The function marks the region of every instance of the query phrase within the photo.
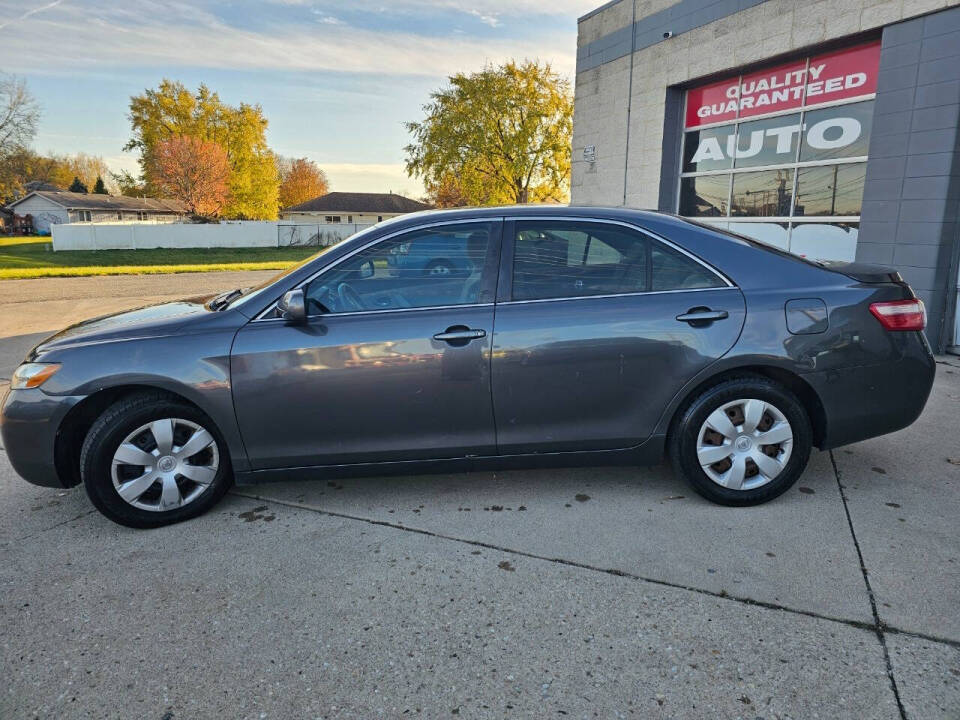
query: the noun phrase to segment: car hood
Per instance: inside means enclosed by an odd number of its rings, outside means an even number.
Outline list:
[[[112,341],[163,336],[180,330],[185,325],[216,314],[208,309],[203,302],[208,298],[192,298],[183,300],[158,304],[90,319],[70,326],[42,341],[28,356],[28,361],[48,351],[74,346]]]

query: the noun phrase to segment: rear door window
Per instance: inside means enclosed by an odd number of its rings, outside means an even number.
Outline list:
[[[514,258],[512,273],[512,299],[517,300],[531,300],[723,287],[725,283],[712,271],[695,260],[635,230],[615,224],[568,221],[519,221],[515,223]]]

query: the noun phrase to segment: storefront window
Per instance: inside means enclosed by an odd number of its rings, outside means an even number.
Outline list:
[[[854,163],[807,167],[798,169],[796,198],[793,216],[860,216],[866,168],[866,163]]]
[[[682,178],[681,187],[680,214],[693,217],[720,217],[728,215],[730,177],[725,174]]]
[[[732,158],[727,152],[727,145],[731,137],[731,126],[718,128],[712,128],[700,131],[691,131],[685,146],[684,172],[702,172],[732,168]]]
[[[681,215],[699,217],[792,252],[819,259],[850,260],[855,255],[879,61],[880,41],[874,41],[688,90],[678,209]]]
[[[737,137],[735,163],[737,168],[777,165],[795,161],[801,128],[800,113],[761,120],[740,123],[737,127]]]
[[[741,235],[745,235],[786,251],[789,247],[789,236],[790,224],[785,222],[778,223],[756,222],[747,223],[743,222],[731,222],[727,229]]]
[[[789,216],[793,187],[793,172],[790,168],[737,174],[733,176],[733,185],[730,215],[740,217],[780,217]]]
[[[861,103],[849,104],[804,113],[805,130],[803,134],[804,141],[800,153],[799,161],[827,161],[841,158],[862,157],[867,155],[873,112],[873,101]]]
[[[855,259],[859,227],[859,223],[793,223],[789,250],[794,253],[813,260],[834,260],[850,262]]]

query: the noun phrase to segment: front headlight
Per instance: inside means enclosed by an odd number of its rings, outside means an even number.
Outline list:
[[[14,372],[11,379],[11,389],[26,389],[39,387],[57,372],[61,366],[59,363],[26,363],[19,366]]]

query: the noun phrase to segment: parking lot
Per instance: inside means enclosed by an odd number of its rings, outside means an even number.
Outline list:
[[[192,522],[152,531],[135,531],[112,524],[93,510],[82,489],[43,489],[21,482],[0,452],[0,718],[325,718],[418,717],[735,718],[960,718],[960,357],[943,357],[927,411],[915,425],[894,435],[815,455],[799,484],[774,502],[752,509],[709,505],[663,467],[490,472],[273,484],[237,488],[211,513]],[[28,347],[65,323],[151,301],[249,285],[267,274],[223,274],[0,282],[0,391]]]

